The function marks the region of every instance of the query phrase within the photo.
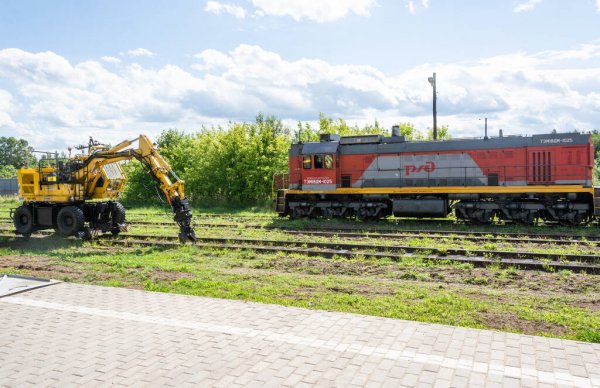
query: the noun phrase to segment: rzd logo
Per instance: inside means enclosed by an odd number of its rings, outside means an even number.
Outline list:
[[[429,161],[424,164],[417,167],[418,166],[412,165],[406,165],[405,168],[405,176],[409,176],[413,173],[427,172],[430,173],[434,171],[436,167],[434,162]]]

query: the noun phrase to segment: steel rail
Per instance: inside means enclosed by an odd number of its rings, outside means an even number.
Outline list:
[[[311,229],[295,229],[291,226],[282,226],[251,224],[238,225],[232,224],[194,223],[195,228],[208,229],[229,229],[233,230],[246,229],[254,229],[275,230],[289,234],[301,234],[330,237],[367,238],[459,238],[470,241],[524,242],[539,243],[550,243],[561,245],[594,243],[600,243],[600,236],[561,235],[543,234],[509,233],[511,234],[498,233],[440,230],[411,230],[401,229],[395,230],[389,229],[397,233],[386,232],[382,233],[378,230],[364,230],[353,228],[343,228],[311,227]],[[134,226],[152,226],[162,228],[170,228],[176,226],[162,223],[147,221],[132,221],[127,224]]]
[[[600,236],[586,236],[558,235],[548,234],[544,235],[534,234],[529,235],[516,233],[509,235],[514,237],[506,237],[501,233],[486,233],[473,236],[474,232],[462,231],[437,231],[397,230],[393,233],[382,233],[378,231],[350,232],[355,228],[312,228],[320,230],[312,230],[292,229],[291,227],[254,224],[238,225],[234,224],[225,224],[195,223],[195,228],[203,230],[231,230],[236,231],[242,229],[269,230],[292,235],[303,235],[329,237],[336,237],[352,239],[367,238],[434,238],[457,239],[474,242],[494,242],[548,244],[561,245],[586,245],[591,248],[599,245],[600,241]],[[160,228],[176,228],[176,225],[167,224],[149,221],[129,221],[128,226],[150,226]],[[0,222],[0,230],[13,230],[9,228],[2,228]]]

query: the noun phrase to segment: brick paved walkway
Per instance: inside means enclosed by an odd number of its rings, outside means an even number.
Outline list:
[[[600,345],[356,315],[206,298],[61,283],[19,294],[0,298],[0,385],[7,386],[86,384],[95,386],[112,384],[150,386],[175,386],[190,385],[213,386],[347,386],[472,386],[600,386]]]

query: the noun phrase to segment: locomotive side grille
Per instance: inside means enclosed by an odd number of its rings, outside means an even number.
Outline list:
[[[546,156],[546,152],[542,152],[542,161],[543,181],[547,181],[547,173]]]
[[[532,181],[537,182],[548,182],[552,181],[552,175],[551,171],[552,167],[552,161],[551,152],[541,151],[536,152],[532,152]]]
[[[552,163],[551,162],[551,152],[548,152],[548,172],[547,170],[548,176],[548,181],[552,181],[551,170]]]
[[[537,152],[533,152],[533,161],[531,164],[531,165],[533,168],[533,181],[536,182],[538,181],[537,168],[536,157],[538,153]]]
[[[541,175],[542,177],[541,170],[541,152],[538,152],[537,161],[537,181],[541,181],[542,180]]]

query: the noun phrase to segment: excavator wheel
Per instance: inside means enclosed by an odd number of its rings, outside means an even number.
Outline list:
[[[16,209],[13,215],[13,220],[15,228],[17,233],[26,236],[30,236],[33,231],[33,215],[30,208],[27,206],[21,206]]]
[[[121,232],[119,225],[123,225],[125,222],[125,218],[126,214],[125,207],[119,202],[114,202],[113,207],[111,212],[112,224],[111,232],[113,236],[117,235]]]
[[[59,234],[65,237],[78,234],[83,229],[85,220],[83,210],[75,206],[64,206],[58,213],[56,220],[56,224]]]

